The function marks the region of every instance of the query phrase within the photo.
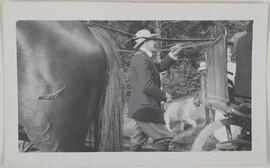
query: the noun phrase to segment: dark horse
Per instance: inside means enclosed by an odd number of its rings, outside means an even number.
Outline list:
[[[99,151],[120,151],[122,146],[122,95],[121,76],[118,62],[115,52],[112,47],[112,41],[106,32],[98,29],[90,29],[81,22],[77,21],[19,21],[16,23],[17,29],[17,56],[18,78],[19,125],[23,126],[31,142],[38,148],[40,152],[53,152],[84,151],[85,138],[89,129],[90,125],[94,125],[94,131],[95,149]]]

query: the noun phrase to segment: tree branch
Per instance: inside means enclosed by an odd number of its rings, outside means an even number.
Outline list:
[[[161,28],[161,33],[163,31],[168,27],[175,23],[179,22],[181,21],[174,21],[172,22],[167,25],[162,29]]]
[[[165,22],[161,23],[161,26],[163,26],[163,25],[171,22],[173,21],[163,21]]]
[[[145,23],[150,27],[154,29],[154,26],[149,23],[146,22],[148,21],[142,21]]]

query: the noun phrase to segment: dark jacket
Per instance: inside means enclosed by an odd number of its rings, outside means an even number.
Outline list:
[[[252,81],[251,78],[252,70],[251,66],[252,62],[252,31],[241,37],[238,41],[236,45],[236,68],[235,81],[234,92],[235,96],[246,97],[251,98],[251,85]]]
[[[166,101],[166,93],[160,89],[160,77],[159,73],[168,69],[175,61],[167,55],[160,63],[154,63],[148,55],[144,51],[139,51],[134,57],[131,63],[130,69],[131,87],[131,94],[129,102],[128,113],[128,117],[136,120],[150,122],[161,123],[165,123],[163,113],[160,104],[161,101]]]

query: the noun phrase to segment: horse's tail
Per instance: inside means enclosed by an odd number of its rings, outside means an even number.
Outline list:
[[[113,47],[114,43],[110,37],[107,32],[101,29],[91,28],[91,31],[97,39],[101,44],[106,54],[106,61],[107,69],[106,67],[107,74],[105,86],[101,104],[100,113],[98,121],[98,127],[96,126],[98,133],[99,144],[98,145],[99,151],[121,151],[123,143],[122,135],[123,101],[123,96],[121,74],[120,65],[117,58],[117,55]]]

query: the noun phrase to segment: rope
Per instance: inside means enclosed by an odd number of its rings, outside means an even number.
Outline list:
[[[223,39],[223,34],[220,34],[214,41],[213,43],[212,41],[212,43],[209,47],[205,53],[206,54],[209,52],[213,45],[214,46],[222,37]]]
[[[148,37],[144,37],[145,39],[150,40],[154,40],[165,41],[180,42],[193,42],[208,41],[213,41],[216,39],[180,39],[166,38],[160,38]],[[134,39],[136,39],[135,37]]]
[[[111,28],[98,24],[92,22],[88,22],[84,24],[87,26],[89,26],[93,25],[106,29],[117,32],[118,33],[133,37],[135,37],[135,35],[125,32]]]
[[[178,48],[176,44],[175,48],[176,46],[176,50],[177,48],[182,49],[184,49],[196,47],[206,45],[212,44],[212,42],[204,42],[206,43],[202,43],[190,45],[182,47],[180,45]],[[168,51],[172,49],[162,49],[160,50],[156,50],[159,51]]]
[[[120,49],[115,51],[122,52],[139,52],[135,50],[122,50]]]
[[[176,50],[178,47],[180,49],[184,49],[196,47],[200,46],[207,45],[211,44],[213,42],[204,42],[206,43],[202,43],[190,45],[182,47],[178,45],[175,46]],[[122,52],[139,52],[136,50],[123,50],[119,49],[121,50],[117,50],[115,51]],[[169,51],[172,49],[170,48],[166,49],[155,50],[155,52]]]
[[[158,38],[154,37],[156,38],[150,37],[144,37],[145,39],[150,40],[168,41],[181,42],[192,42],[209,41],[213,41],[216,39],[181,39],[165,38]],[[95,23],[91,22],[89,22],[85,23],[86,26],[90,26],[92,25],[96,26],[116,32],[122,34],[132,37],[134,37],[130,39],[137,39],[135,35],[133,34],[132,34],[122,31],[111,28]]]

